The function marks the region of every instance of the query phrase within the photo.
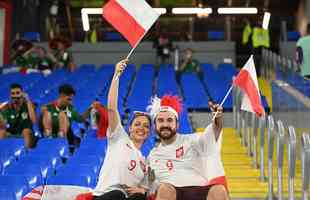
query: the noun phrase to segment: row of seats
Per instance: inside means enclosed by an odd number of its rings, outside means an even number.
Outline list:
[[[22,145],[19,148],[22,153],[12,159],[10,163],[6,165],[1,171],[0,180],[0,198],[2,192],[6,190],[7,194],[12,193],[14,194],[11,199],[19,199],[36,187],[47,184],[78,185],[89,187],[93,187],[97,184],[97,179],[101,166],[103,162],[107,146],[107,141],[90,138],[83,139],[80,146],[72,156],[68,156],[68,145],[66,140],[62,139],[40,139],[37,146],[34,150],[26,151]],[[4,144],[22,144],[21,139],[10,139],[8,140],[0,141],[0,146],[1,152],[6,151]]]

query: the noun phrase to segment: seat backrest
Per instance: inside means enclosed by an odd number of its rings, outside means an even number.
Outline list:
[[[3,175],[1,176],[0,177],[0,188],[3,189],[11,190],[14,192],[16,199],[19,199],[30,191],[26,178],[23,176],[17,175],[19,176]]]

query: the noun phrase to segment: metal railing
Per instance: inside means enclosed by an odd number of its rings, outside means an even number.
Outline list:
[[[233,89],[233,109],[234,125],[237,135],[241,138],[241,142],[247,149],[247,154],[253,158],[253,168],[259,167],[260,171],[260,175],[259,179],[263,182],[268,180],[268,190],[267,199],[272,200],[276,197],[280,200],[284,199],[283,191],[285,191],[283,181],[283,176],[284,168],[288,168],[288,200],[294,200],[296,188],[294,188],[294,181],[296,177],[297,147],[298,138],[296,134],[294,126],[285,126],[281,120],[279,120],[275,123],[273,116],[270,115],[263,118],[258,118],[254,115],[240,110],[241,101],[242,97],[238,89]],[[308,199],[308,194],[310,174],[310,135],[304,132],[301,138],[301,158],[302,184],[302,188],[298,188],[298,190],[302,190],[302,199],[304,200]],[[274,194],[274,185],[275,177],[273,176],[275,169],[277,173],[276,179],[277,183],[277,194]],[[284,165],[284,154],[285,145],[287,148],[287,165]],[[268,174],[265,175],[265,156],[267,156],[267,160]],[[272,163],[274,162],[273,154],[274,155],[276,149],[276,164]],[[267,154],[265,154],[265,144],[267,141]],[[259,146],[256,144],[259,140]]]
[[[296,167],[296,142],[297,142],[295,130],[293,126],[289,126],[288,129],[288,140],[287,145],[288,149],[287,154],[288,152],[288,200],[294,200],[294,182]]]
[[[308,200],[308,195],[310,170],[310,138],[309,134],[303,133],[301,140],[301,154],[302,172],[302,200]]]
[[[278,200],[282,200],[283,198],[283,170],[284,152],[285,134],[284,128],[283,124],[281,120],[278,120],[277,123],[276,140],[277,138],[277,169],[278,187]]]
[[[274,143],[274,120],[272,116],[268,116],[268,200],[273,200],[274,196],[273,189],[273,161]],[[264,158],[264,156],[260,158],[263,160]],[[263,167],[261,166],[260,166],[261,168]]]
[[[261,117],[263,118],[259,119],[259,124],[260,140],[260,165],[259,163],[260,169],[260,179],[262,182],[265,181],[265,163],[263,157],[264,159],[265,151],[264,147],[265,145],[265,135],[266,125],[266,121],[265,117]]]

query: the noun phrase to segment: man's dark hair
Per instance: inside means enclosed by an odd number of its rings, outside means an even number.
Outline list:
[[[60,88],[58,90],[59,94],[70,95],[75,95],[75,91],[73,87],[69,84],[64,84],[58,87]]]
[[[18,88],[22,90],[23,90],[22,86],[21,85],[17,83],[14,83],[10,85],[10,89],[14,89]]]
[[[307,34],[310,34],[310,23],[308,23],[307,28]]]

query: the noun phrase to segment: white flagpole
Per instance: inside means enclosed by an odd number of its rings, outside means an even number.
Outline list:
[[[128,61],[129,58],[137,47],[146,34],[147,32],[146,30],[145,32],[142,36],[141,38],[140,36],[140,38],[132,48],[128,54],[126,58]],[[116,80],[120,78],[121,72],[118,72],[116,76],[115,77]]]
[[[223,105],[231,92],[233,88],[233,85],[231,85],[231,86],[223,99],[220,105],[220,106],[224,106]],[[212,119],[212,121],[214,121],[216,117],[217,113],[218,115],[218,109],[215,113],[215,114]]]

